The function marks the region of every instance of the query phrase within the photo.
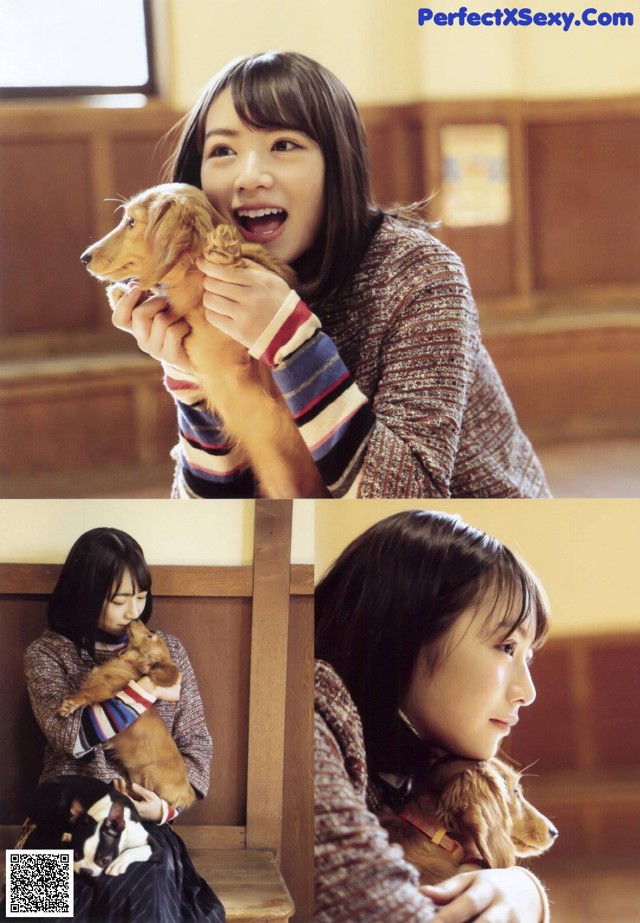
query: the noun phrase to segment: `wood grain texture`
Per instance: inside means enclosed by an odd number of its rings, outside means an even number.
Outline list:
[[[251,674],[249,727],[250,747],[248,767],[247,806],[247,845],[252,848],[269,848],[279,853],[282,841],[282,812],[285,733],[285,715],[289,618],[289,573],[292,501],[257,500],[255,510],[254,553],[254,585],[251,645]]]

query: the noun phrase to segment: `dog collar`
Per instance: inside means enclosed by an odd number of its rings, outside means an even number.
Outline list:
[[[422,816],[415,813],[410,804],[399,816],[429,839],[433,843],[446,851],[457,864],[477,864],[482,867],[486,867],[484,860],[478,856],[466,854],[462,845],[448,834],[444,827],[426,822]]]

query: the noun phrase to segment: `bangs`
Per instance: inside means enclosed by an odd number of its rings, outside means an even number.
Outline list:
[[[314,89],[296,67],[294,61],[277,54],[270,53],[232,63],[210,89],[206,105],[201,110],[198,125],[198,143],[201,152],[204,145],[205,125],[210,105],[224,90],[229,89],[234,107],[240,120],[250,128],[258,130],[286,128],[302,132],[320,145],[320,139],[315,126],[318,122],[318,112],[311,111],[315,97]],[[305,95],[301,91],[301,87],[305,87]],[[311,109],[307,99],[312,101]]]
[[[240,120],[252,129],[287,128],[301,131],[318,143],[318,139],[314,125],[299,89],[298,81],[286,79],[288,75],[280,75],[268,61],[264,62],[260,60],[249,65],[237,74],[230,86],[233,103]]]
[[[524,562],[519,559],[508,549],[503,547],[502,552],[495,564],[485,576],[479,589],[478,600],[493,596],[493,603],[484,621],[483,630],[489,636],[499,632],[506,637],[528,621],[535,626],[532,649],[537,650],[542,646],[548,633],[550,613],[548,598],[537,577]],[[496,628],[496,619],[499,623]]]
[[[112,533],[109,537],[112,542],[112,560],[113,564],[111,586],[111,593],[115,595],[122,581],[125,571],[130,572],[134,592],[147,591],[151,590],[151,575],[141,550],[137,544],[126,543],[116,534]]]

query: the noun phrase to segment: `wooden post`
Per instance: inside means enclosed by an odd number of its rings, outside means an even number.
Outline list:
[[[251,660],[247,797],[247,848],[270,848],[278,856],[281,848],[282,828],[287,648],[289,621],[290,565],[292,518],[292,500],[256,500],[255,512],[254,553],[254,585],[251,642]]]

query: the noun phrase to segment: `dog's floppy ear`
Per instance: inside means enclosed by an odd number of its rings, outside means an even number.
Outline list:
[[[204,240],[212,227],[211,211],[206,202],[199,197],[179,193],[171,195],[164,193],[157,193],[148,210],[148,220],[146,238],[151,248],[155,269],[156,282],[161,281],[180,259],[187,257],[195,259],[201,254]]]
[[[482,857],[492,868],[505,868],[515,864],[515,855],[511,837],[511,818],[509,808],[509,794],[504,779],[489,762],[480,762],[453,776],[442,791],[438,807],[438,815],[442,825],[452,832],[469,836],[475,843]]]

